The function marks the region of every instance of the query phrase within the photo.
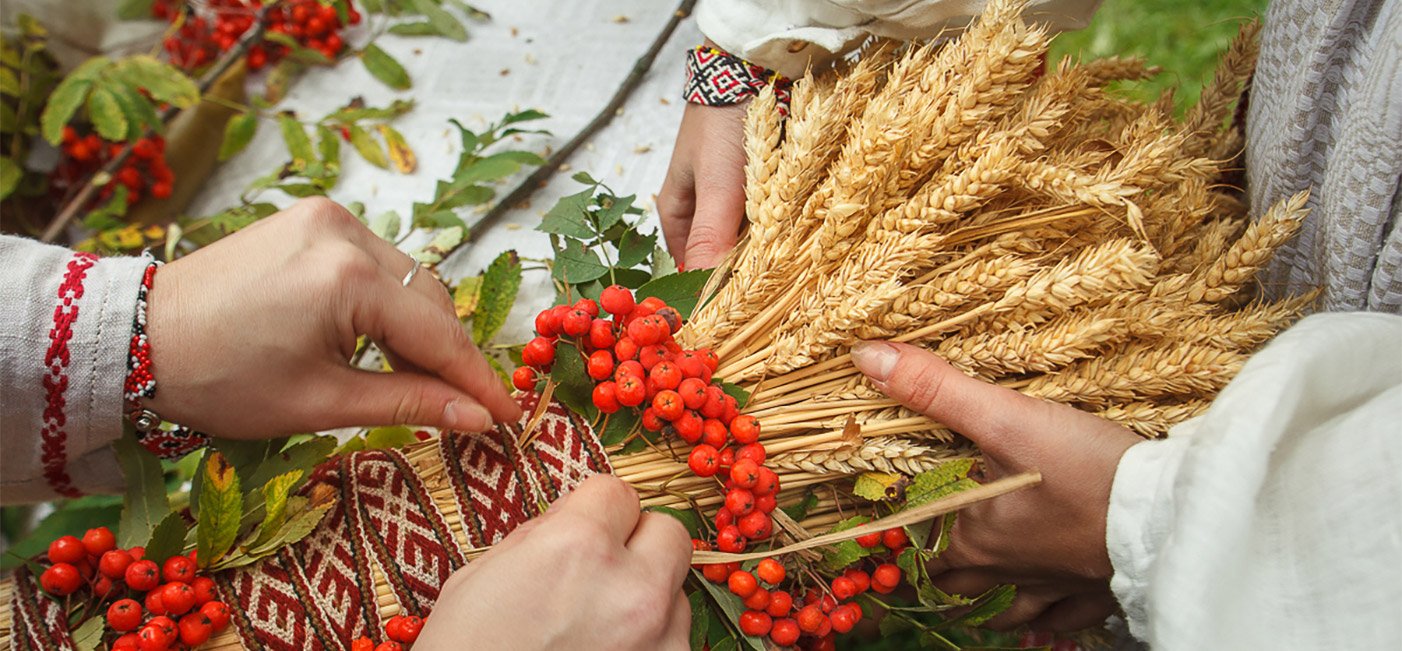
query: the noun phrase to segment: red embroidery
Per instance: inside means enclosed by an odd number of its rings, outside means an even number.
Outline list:
[[[86,272],[98,260],[94,254],[79,252],[68,262],[67,271],[58,289],[52,327],[49,333],[50,343],[44,359],[47,373],[42,382],[46,397],[46,407],[43,413],[43,425],[41,431],[41,456],[45,479],[56,492],[67,497],[75,497],[82,494],[73,485],[67,471],[68,457],[65,407],[66,403],[65,395],[69,382],[67,371],[70,360],[70,352],[68,346],[79,311],[78,301],[83,297]]]

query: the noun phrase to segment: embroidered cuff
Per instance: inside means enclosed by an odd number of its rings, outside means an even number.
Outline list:
[[[722,106],[740,103],[756,95],[766,86],[773,86],[781,116],[787,116],[792,82],[787,78],[769,69],[756,65],[717,49],[706,46],[699,46],[690,50],[687,57],[687,77],[684,97],[687,102],[711,106]]]

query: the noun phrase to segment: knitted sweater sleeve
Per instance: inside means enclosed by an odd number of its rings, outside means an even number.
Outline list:
[[[103,258],[12,236],[0,236],[0,312],[6,316],[0,326],[0,503],[13,504],[115,489],[121,485],[121,476],[109,444],[121,435],[124,379],[138,288],[147,262],[139,258]]]

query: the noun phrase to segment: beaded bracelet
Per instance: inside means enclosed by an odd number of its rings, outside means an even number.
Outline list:
[[[208,436],[178,425],[169,431],[161,429],[162,418],[157,413],[142,406],[142,399],[155,397],[156,385],[149,338],[146,332],[146,318],[149,293],[153,285],[155,274],[161,263],[148,252],[144,254],[148,261],[138,290],[127,364],[127,374],[124,384],[124,397],[127,409],[127,417],[134,427],[139,441],[143,446],[158,457],[165,459],[177,459],[208,444]]]
[[[788,111],[792,81],[774,71],[751,63],[718,49],[702,45],[689,50],[687,60],[687,78],[684,94],[685,101],[710,106],[722,106],[740,103],[756,95],[766,86],[773,86],[780,115],[785,117]]]

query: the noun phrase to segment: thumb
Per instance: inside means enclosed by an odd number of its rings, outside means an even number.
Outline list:
[[[933,353],[912,345],[875,341],[857,343],[851,350],[854,364],[890,397],[964,435],[995,459],[1028,445],[1023,438],[1036,434],[1039,441],[1084,429],[1090,422],[1076,423],[1067,421],[1085,418],[1098,428],[1115,425],[1074,409],[1026,396],[1016,391],[981,381],[966,375]]]
[[[334,388],[331,392],[339,397],[329,406],[335,413],[326,415],[340,426],[413,425],[472,431],[484,431],[494,426],[490,412],[473,398],[443,381],[431,376],[404,371],[384,373],[342,368],[333,375]]]

